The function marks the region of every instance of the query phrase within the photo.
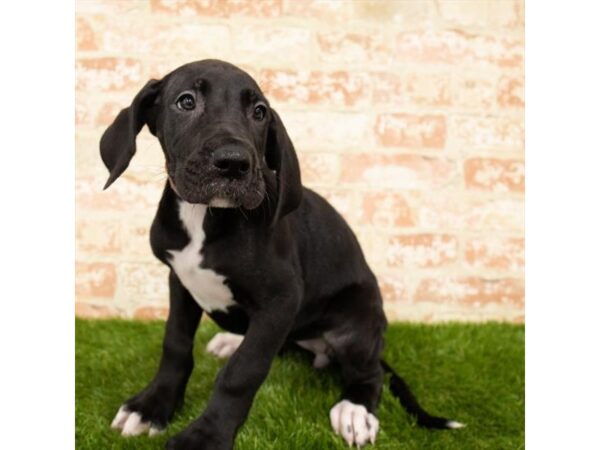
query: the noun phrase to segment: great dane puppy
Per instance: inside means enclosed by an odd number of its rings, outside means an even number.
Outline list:
[[[257,390],[266,377],[273,360],[284,345],[293,343],[314,353],[314,365],[319,368],[334,360],[340,367],[344,385],[340,399],[329,411],[332,428],[351,445],[374,443],[379,427],[376,412],[382,389],[384,370],[392,373],[391,389],[408,411],[416,416],[420,425],[437,428],[458,428],[460,423],[429,415],[421,408],[402,379],[381,359],[386,322],[377,281],[365,260],[357,239],[342,217],[318,194],[302,186],[297,155],[281,120],[250,75],[228,63],[216,60],[205,60],[181,66],[162,79],[149,81],[107,129],[100,142],[100,155],[110,173],[105,189],[113,183],[126,169],[136,150],[136,136],[145,124],[159,140],[165,157],[168,177],[150,233],[151,247],[157,258],[169,267],[170,307],[158,371],[147,387],[121,405],[111,425],[125,435],[154,434],[165,428],[182,400],[194,364],[192,352],[194,337],[203,311],[228,333],[220,333],[208,344],[208,351],[220,357],[231,357],[218,375],[208,404],[201,416],[168,442],[168,449],[232,449],[236,433],[247,417]]]

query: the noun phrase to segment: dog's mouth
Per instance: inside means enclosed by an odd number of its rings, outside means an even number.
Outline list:
[[[241,207],[248,210],[256,209],[263,201],[265,194],[265,182],[259,171],[244,179],[227,179],[222,177],[181,175],[177,173],[173,176],[169,175],[169,182],[171,187],[180,198],[188,203],[205,204],[212,207],[221,208],[236,208]]]

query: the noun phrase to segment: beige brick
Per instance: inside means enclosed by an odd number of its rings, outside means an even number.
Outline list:
[[[140,89],[145,81],[144,76],[142,63],[138,60],[130,58],[104,57],[99,58],[81,58],[76,61],[76,89],[82,91],[115,91],[127,89]]]
[[[76,302],[75,307],[75,314],[77,317],[91,319],[102,319],[113,318],[121,316],[120,310],[112,306],[104,305],[98,305],[79,302]]]
[[[299,1],[295,0],[289,1],[284,1],[284,6],[283,11],[285,15],[296,17],[307,18],[312,20],[316,20],[327,23],[337,23],[349,20],[352,16],[352,2],[335,0],[305,0]]]
[[[171,13],[186,16],[213,17],[254,17],[262,19],[275,17],[281,14],[283,0],[182,0],[150,0],[152,11],[159,13]]]
[[[489,158],[473,158],[465,161],[464,166],[465,180],[467,188],[471,189],[498,192],[516,192],[520,193],[524,192],[525,172],[524,162],[521,160],[504,160]]]
[[[450,119],[449,129],[454,136],[455,142],[465,151],[470,152],[482,150],[495,149],[514,152],[522,152],[524,149],[524,122],[522,118],[468,115],[470,116],[456,116]]]
[[[452,322],[485,322],[501,320],[506,322],[523,323],[524,319],[522,312],[522,306],[506,303],[488,303],[475,305],[467,303],[450,302],[408,301],[391,301],[384,304],[388,321],[408,321],[421,323]]]
[[[459,303],[476,307],[491,303],[512,305],[522,307],[524,300],[524,285],[522,280],[512,278],[504,279],[486,279],[474,277],[438,277],[425,279],[420,282],[415,295],[415,301],[421,302]]]
[[[122,233],[119,221],[111,220],[76,220],[76,239],[78,256],[103,255],[109,255],[114,256],[118,255],[123,251],[122,242]]]
[[[524,31],[524,0],[506,0],[502,1],[493,1],[489,2],[488,20],[494,25],[496,26],[519,30],[522,34]]]
[[[412,192],[406,196],[409,207],[412,212],[412,217],[416,226],[423,229],[434,230],[461,230],[465,227],[466,201],[456,193],[454,194],[448,192],[438,193],[431,193],[426,192]]]
[[[436,4],[440,15],[443,20],[453,25],[466,26],[476,26],[485,27],[489,25],[488,22],[489,2],[485,0],[462,0],[458,1],[452,0],[438,0]]]
[[[352,154],[348,154],[342,161],[342,170],[341,181],[348,183],[365,183],[374,186],[384,186],[399,189],[435,189],[448,184],[456,175],[456,168],[454,163],[445,159],[425,157],[413,155]]]
[[[75,10],[78,15],[97,15],[102,14],[118,16],[127,15],[135,17],[149,12],[148,0],[79,0],[75,2]]]
[[[446,117],[439,115],[415,115],[403,114],[382,114],[378,116],[375,126],[375,132],[379,143],[384,146],[389,147],[399,146],[400,147],[435,149],[441,149],[445,146],[446,136]]]
[[[80,99],[76,98],[75,113],[75,125],[80,128],[82,127],[89,126],[92,122],[92,118],[93,112],[91,109],[89,104],[85,102]]]
[[[348,113],[305,111],[280,111],[281,118],[294,144],[300,151],[330,148],[345,151],[350,147],[356,148],[372,145],[373,141],[373,122],[367,113]]]
[[[169,308],[163,307],[146,306],[137,308],[136,308],[133,314],[134,319],[143,320],[166,320],[168,316]]]
[[[168,305],[168,267],[157,261],[153,263],[142,263],[140,262],[119,264],[117,268],[120,282],[119,289],[119,301],[146,306],[159,306],[163,307]]]
[[[414,221],[412,211],[404,195],[393,192],[374,192],[363,195],[360,224],[365,224],[386,227],[407,227],[414,226]]]
[[[442,19],[448,26],[459,27],[467,27],[488,28],[492,27],[501,28],[517,28],[523,24],[522,9],[524,1],[520,0],[438,0],[436,3],[440,15]]]
[[[336,31],[322,31],[317,33],[316,39],[319,58],[322,61],[330,64],[333,63],[344,66],[354,66],[368,64],[390,64],[394,59],[394,54],[389,40],[385,34],[374,31],[361,33]]]
[[[467,240],[465,246],[465,259],[470,268],[477,269],[489,269],[516,272],[522,272],[524,269],[524,239],[520,238],[508,238],[491,235],[478,238],[472,238]]]
[[[502,107],[509,108],[524,108],[524,81],[522,75],[516,76],[511,76],[505,75],[500,79],[497,97],[498,104]]]
[[[123,244],[123,251],[125,256],[132,261],[142,261],[154,263],[157,261],[151,250],[150,241],[150,227],[153,221],[149,220],[140,219],[138,220],[129,220],[121,224],[121,229]]]
[[[339,155],[332,153],[323,153],[305,152],[299,154],[299,160],[301,168],[301,174],[303,182],[309,185],[313,184],[326,185],[335,185],[339,177]]]
[[[103,127],[108,127],[115,119],[121,110],[130,106],[128,103],[120,101],[108,101],[101,106],[97,111],[95,116],[94,123],[96,126]],[[133,101],[134,94],[132,98]]]
[[[468,201],[464,215],[464,224],[466,229],[479,231],[483,230],[494,231],[509,231],[522,232],[524,229],[524,200],[504,198],[503,197],[492,199],[479,199]]]
[[[101,178],[89,177],[80,177],[76,179],[76,206],[78,211],[113,212],[130,213],[149,212],[153,214],[158,204],[163,187],[162,182],[149,182],[140,180],[131,175],[123,175],[107,190],[103,192],[102,188],[109,174]]]
[[[411,192],[407,199],[413,215],[413,219],[417,227],[430,230],[477,231],[491,232],[496,231],[505,231],[522,232],[524,228],[524,204],[523,199],[499,197],[495,198],[472,196],[465,198],[457,193],[452,194],[448,192],[437,193],[423,192]]]
[[[457,260],[458,256],[458,238],[448,235],[424,234],[418,234],[416,235],[397,235],[389,237],[387,253],[387,263],[390,268],[398,267],[401,268],[427,268],[438,267],[451,264]]]
[[[96,45],[97,49],[112,55],[150,55],[154,59],[160,58],[173,59],[175,55],[185,55],[185,62],[214,57],[223,57],[224,53],[229,52],[230,40],[229,28],[224,25],[200,23],[190,21],[182,23],[175,21],[160,21],[150,20],[144,16],[133,17],[95,16],[90,22],[95,36],[100,36]],[[132,34],[131,29],[135,28],[136,32]]]
[[[385,307],[392,302],[405,301],[408,299],[410,291],[408,284],[404,278],[399,276],[396,274],[383,274],[378,277],[378,281]]]
[[[287,26],[265,26],[261,24],[245,24],[232,29],[234,47],[233,56],[236,62],[246,63],[260,61],[269,61],[269,64],[287,64],[292,67],[305,67],[310,60],[311,48],[311,31],[306,28]]]
[[[408,26],[422,26],[429,23],[435,15],[435,1],[431,0],[409,1],[354,0],[352,3],[355,19],[366,20],[376,24],[380,27],[397,25]]]
[[[458,29],[450,30],[440,30],[428,29],[416,31],[405,31],[398,33],[396,41],[396,62],[403,64],[412,63],[440,63],[462,65],[496,65],[500,67],[523,67],[523,39],[505,36],[471,34]]]
[[[117,280],[116,271],[114,265],[110,263],[95,262],[91,263],[77,262],[75,271],[76,277],[76,284],[75,289],[76,299],[81,300],[91,298],[97,298],[112,299],[115,293]]]
[[[78,51],[90,51],[97,50],[98,46],[97,40],[98,38],[91,25],[89,19],[81,17],[77,17],[76,22],[76,43]]]
[[[492,109],[496,105],[497,91],[497,78],[493,72],[481,72],[457,71],[454,75],[452,90],[452,105],[460,109],[473,111],[478,113]]]
[[[302,71],[265,69],[260,72],[259,84],[266,96],[272,101],[295,104],[343,106],[353,106],[359,104],[367,104],[370,97],[368,76],[363,73],[356,73],[345,71],[325,72],[300,70]]]
[[[413,73],[409,74],[404,77],[404,90],[408,99],[407,104],[412,105],[426,107],[434,107],[436,108],[450,106],[451,99],[450,96],[450,78],[448,74],[437,71],[434,73]]]
[[[438,71],[433,73],[429,72],[401,74],[390,72],[377,72],[371,74],[373,89],[373,103],[398,107],[433,107],[437,108],[451,106],[451,79],[449,74]]]

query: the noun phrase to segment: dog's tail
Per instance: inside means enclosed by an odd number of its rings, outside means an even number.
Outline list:
[[[390,389],[393,395],[398,398],[401,404],[408,413],[414,416],[417,420],[417,425],[427,428],[440,429],[454,429],[466,426],[459,422],[440,417],[432,416],[421,407],[414,395],[405,381],[382,359],[381,362],[384,371],[391,374],[390,385]]]

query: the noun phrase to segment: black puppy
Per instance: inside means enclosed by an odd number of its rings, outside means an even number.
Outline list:
[[[159,140],[165,155],[168,178],[151,231],[151,245],[155,256],[169,266],[170,307],[159,370],[147,387],[122,405],[112,423],[123,435],[154,434],[164,428],[181,402],[193,367],[192,344],[203,311],[229,333],[218,333],[207,349],[220,357],[232,356],[217,377],[213,393],[203,414],[180,434],[169,440],[168,449],[232,449],[236,432],[247,417],[256,392],[267,375],[273,359],[285,344],[294,343],[314,353],[317,368],[333,360],[340,364],[344,385],[340,401],[330,410],[331,426],[351,445],[374,443],[379,426],[375,415],[382,389],[384,370],[392,373],[391,390],[423,427],[456,428],[462,424],[431,416],[421,409],[403,381],[380,359],[386,322],[376,278],[368,267],[355,236],[341,216],[321,197],[301,185],[299,166],[294,148],[281,121],[253,79],[237,67],[214,59],[183,65],[160,80],[150,80],[108,128],[100,141],[101,156],[110,173],[105,189],[124,172],[136,150],[136,136],[145,124]]]

